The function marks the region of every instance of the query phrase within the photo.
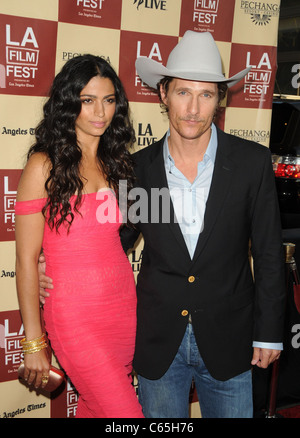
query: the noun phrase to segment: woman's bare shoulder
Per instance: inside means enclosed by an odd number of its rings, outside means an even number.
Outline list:
[[[50,159],[44,152],[38,152],[31,155],[22,173],[19,183],[17,195],[17,200],[27,200],[41,198],[48,196],[45,189],[45,183],[49,175],[51,167]]]

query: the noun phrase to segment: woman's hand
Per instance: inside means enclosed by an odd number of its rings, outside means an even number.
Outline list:
[[[29,385],[34,385],[36,389],[40,387],[43,388],[47,385],[47,376],[49,380],[50,364],[47,353],[46,349],[30,354],[24,354],[24,363],[25,367],[24,378]],[[45,379],[42,382],[42,377]]]

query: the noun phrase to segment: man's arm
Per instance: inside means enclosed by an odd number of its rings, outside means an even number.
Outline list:
[[[251,363],[260,367],[265,368],[271,363],[279,357],[282,346],[286,297],[285,282],[284,255],[281,234],[281,229],[277,195],[275,185],[274,175],[272,167],[270,153],[265,156],[264,171],[261,178],[259,191],[256,199],[254,212],[252,220],[251,251],[253,260],[256,294],[256,305],[254,338],[256,342],[253,343],[254,350]]]

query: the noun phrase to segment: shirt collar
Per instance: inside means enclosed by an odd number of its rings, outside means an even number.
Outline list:
[[[211,128],[211,135],[209,143],[203,158],[205,160],[210,159],[213,163],[214,165],[215,161],[216,154],[217,148],[217,132],[215,124],[212,123]],[[170,170],[174,165],[174,161],[170,153],[168,143],[168,139],[170,135],[170,130],[168,130],[166,134],[166,135],[163,146],[163,154],[165,166]]]

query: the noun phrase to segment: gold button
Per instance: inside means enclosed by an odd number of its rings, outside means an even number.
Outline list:
[[[188,311],[187,310],[183,310],[181,313],[182,316],[187,316],[188,315]]]
[[[193,276],[189,276],[188,279],[189,282],[192,283],[195,281],[195,277]]]

